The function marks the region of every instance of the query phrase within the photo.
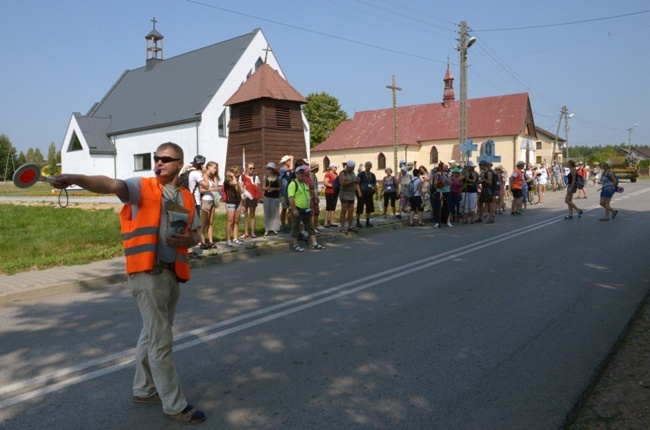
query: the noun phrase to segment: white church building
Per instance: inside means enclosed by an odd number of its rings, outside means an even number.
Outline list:
[[[219,164],[221,178],[224,172],[228,141],[229,108],[223,105],[247,79],[265,62],[286,79],[261,29],[256,29],[244,35],[167,59],[163,59],[162,36],[155,28],[155,21],[154,28],[147,36],[146,64],[139,68],[125,71],[102,99],[93,105],[85,115],[77,112],[72,114],[61,148],[62,171],[86,174],[97,174],[115,178],[126,178],[134,176],[153,176],[153,155],[159,144],[170,141],[179,144],[184,150],[185,164],[189,164],[195,155],[199,154]],[[307,152],[309,155],[309,126],[303,114]]]

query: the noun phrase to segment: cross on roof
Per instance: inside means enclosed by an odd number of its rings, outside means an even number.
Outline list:
[[[268,53],[273,51],[272,50],[270,47],[271,46],[267,44],[267,48],[264,48],[263,51],[265,51],[264,64],[268,63],[267,62]]]
[[[153,23],[153,28],[155,31],[156,25],[157,21],[158,22],[155,18],[155,17],[151,20]]]

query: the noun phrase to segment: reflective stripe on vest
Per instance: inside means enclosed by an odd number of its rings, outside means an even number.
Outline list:
[[[126,269],[128,274],[153,270],[156,259],[156,248],[158,240],[162,206],[162,192],[160,186],[155,178],[141,178],[142,202],[134,219],[132,208],[128,203],[124,206],[120,214],[121,229],[126,258]],[[177,248],[174,270],[177,278],[183,282],[190,280],[190,268],[188,262],[187,248]],[[183,198],[183,205],[190,211],[189,225],[192,225],[195,212],[194,199],[189,191],[181,188],[181,194]]]

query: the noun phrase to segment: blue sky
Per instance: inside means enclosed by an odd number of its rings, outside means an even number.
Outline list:
[[[156,17],[158,29],[164,36],[164,56],[168,58],[262,28],[289,82],[304,95],[324,91],[338,98],[350,118],[355,112],[392,106],[391,75],[396,75],[399,105],[442,102],[444,73],[449,56],[457,99],[459,95],[459,53],[454,50],[460,22],[465,19],[477,41],[469,51],[468,98],[529,92],[537,126],[556,132],[561,107],[565,104],[574,115],[570,120],[569,145],[600,145],[628,143],[628,128],[633,127],[633,144],[650,144],[650,49],[645,37],[650,29],[650,4],[645,0],[508,1],[356,0],[249,0],[237,2],[218,0],[38,0],[2,0],[0,42],[2,69],[0,84],[0,133],[7,135],[18,151],[39,147],[45,156],[51,141],[60,148],[72,111],[86,113],[95,101],[99,101],[125,70],[145,65],[145,36],[152,28],[151,18]],[[560,134],[564,137],[564,122]]]

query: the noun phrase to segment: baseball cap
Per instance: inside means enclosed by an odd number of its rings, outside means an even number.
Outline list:
[[[298,167],[295,170],[295,172],[304,171],[306,170],[306,166],[304,165],[302,165]]]
[[[346,163],[348,167],[355,167],[356,163],[352,160],[350,160]]]
[[[474,167],[476,166],[474,162],[472,161],[470,161],[468,162],[466,167]]]
[[[200,165],[205,164],[205,162],[206,160],[204,156],[200,155],[197,155],[194,157],[193,164],[197,164]]]
[[[480,160],[478,164],[480,165],[478,166],[484,166],[490,164],[485,160]]]

